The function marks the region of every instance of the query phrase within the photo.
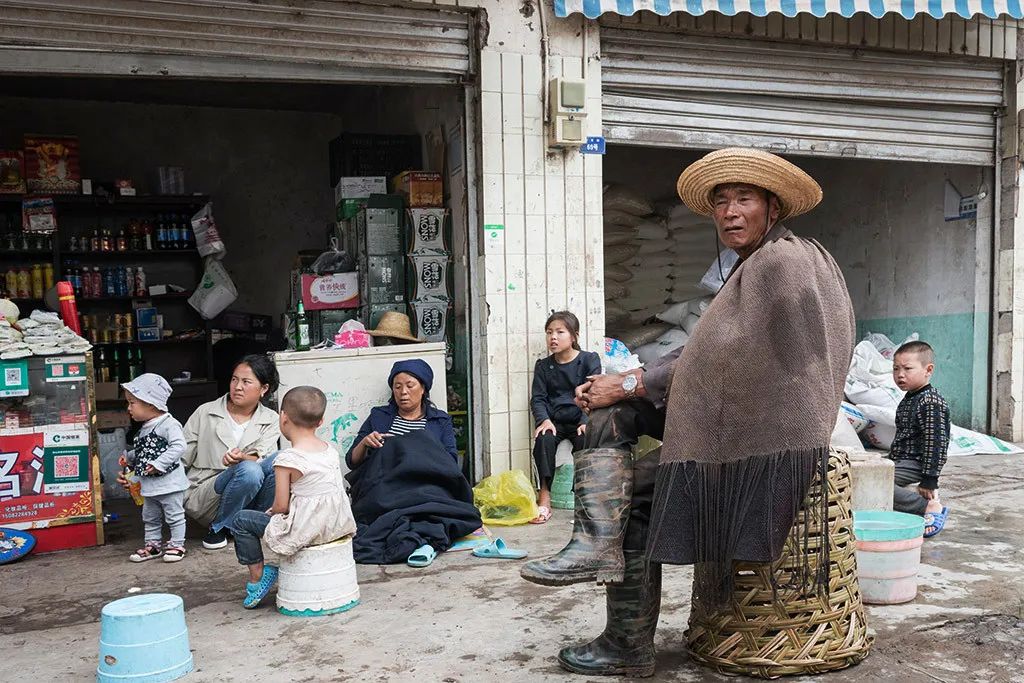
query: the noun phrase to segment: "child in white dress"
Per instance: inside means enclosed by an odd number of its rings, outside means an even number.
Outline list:
[[[268,594],[278,578],[278,557],[291,555],[306,547],[328,543],[355,533],[356,526],[343,482],[338,451],[314,435],[322,422],[327,400],[323,392],[312,386],[299,386],[285,393],[280,408],[280,430],[293,446],[279,452],[274,462],[276,485],[274,504],[267,512],[240,510],[228,525],[234,534],[236,554],[240,563],[247,566],[249,575],[243,607],[254,609]]]

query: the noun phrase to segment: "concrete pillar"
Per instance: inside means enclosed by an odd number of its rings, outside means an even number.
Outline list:
[[[851,466],[852,489],[851,496],[851,506],[853,510],[869,510],[892,511],[893,507],[894,477],[894,462],[884,457],[879,453],[869,452],[848,453]]]

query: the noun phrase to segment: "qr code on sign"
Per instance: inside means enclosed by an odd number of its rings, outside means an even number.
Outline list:
[[[77,478],[79,475],[79,459],[77,455],[58,455],[54,457],[54,477],[58,479],[71,478]]]

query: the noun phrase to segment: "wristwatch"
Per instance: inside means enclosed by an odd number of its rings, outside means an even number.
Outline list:
[[[622,388],[627,398],[631,399],[635,398],[635,393],[639,383],[636,375],[631,373],[625,376],[622,381]]]

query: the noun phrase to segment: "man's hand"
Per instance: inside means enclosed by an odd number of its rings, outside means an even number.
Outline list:
[[[626,394],[622,386],[622,382],[625,375],[634,373],[621,373],[623,374],[599,375],[587,377],[587,383],[577,388],[577,404],[588,414],[593,410],[613,405],[626,399]]]
[[[548,433],[555,434],[556,430],[555,426],[550,419],[546,419],[539,424],[535,430],[534,434],[534,438],[538,438],[541,434]]]
[[[116,480],[119,485],[126,490],[130,490],[129,489],[130,484],[127,478],[123,472],[119,472]]]
[[[580,424],[577,428],[577,436],[581,436],[585,434],[587,428],[587,424],[585,422],[584,424]]]
[[[230,450],[224,454],[222,461],[225,467],[229,467],[245,459],[244,455],[237,447]]]
[[[152,464],[148,464],[145,469],[145,474],[148,476],[153,476],[157,474],[163,474],[157,470]]]
[[[927,500],[931,500],[935,499],[937,489],[930,489],[919,486],[918,491],[919,495],[920,495]]]

